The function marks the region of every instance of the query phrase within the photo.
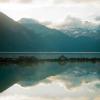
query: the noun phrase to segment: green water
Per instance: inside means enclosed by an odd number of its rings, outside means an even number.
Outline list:
[[[36,100],[60,100],[62,97],[63,99],[61,100],[73,100],[74,96],[76,98],[75,100],[79,100],[80,96],[83,98],[84,97],[86,97],[89,98],[85,100],[97,100],[94,98],[98,98],[100,93],[100,64],[99,62],[95,63],[89,62],[72,62],[74,63],[69,62],[65,63],[53,62],[45,62],[41,63],[37,62],[39,63],[30,63],[12,64],[0,64],[0,100],[16,100],[17,95],[19,99],[20,100],[32,100],[33,97]],[[39,57],[54,57],[58,57],[60,55],[55,54],[56,56],[52,55],[54,54],[50,55],[51,54],[42,56],[43,54],[39,56],[36,57]],[[72,55],[67,54],[64,56],[68,56],[69,55],[69,57],[75,56],[77,55]],[[91,56],[88,57],[95,56],[96,55],[93,55],[87,54]],[[86,55],[79,55],[82,56],[88,56]],[[21,98],[24,96],[25,99]],[[100,57],[100,56],[97,55],[97,57]]]

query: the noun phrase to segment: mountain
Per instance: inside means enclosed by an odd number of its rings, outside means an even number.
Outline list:
[[[18,22],[15,21],[10,18],[4,14],[2,13],[0,13],[0,52],[34,52],[34,51],[39,52],[49,51],[66,52],[95,52],[100,51],[100,45],[99,47],[100,39],[95,39],[90,37],[84,36],[76,37],[71,37],[60,31],[59,30],[47,28],[47,27],[34,20],[30,19],[23,18]]]
[[[46,36],[61,36],[61,37],[65,35],[63,32],[61,32],[55,29],[51,29],[47,27],[45,25],[43,25],[37,21],[30,18],[23,18],[18,21],[21,24],[25,27],[32,31],[36,34],[38,35],[45,38]],[[63,35],[61,36],[61,35]]]
[[[82,51],[86,52],[93,51],[98,51],[100,50],[99,41],[100,43],[100,38],[98,37],[99,33],[95,34],[94,35],[96,36],[91,36],[90,32],[91,33],[90,31],[89,34],[87,30],[86,34],[87,35],[82,35],[82,33],[80,33],[82,32],[84,33],[85,30],[78,29],[81,30],[81,32],[80,32],[80,31],[79,30],[78,35],[79,33],[81,34],[78,36],[74,35],[73,32],[75,33],[76,32],[75,29],[77,30],[78,28],[75,27],[80,26],[78,23],[72,23],[73,25],[73,27],[68,27],[67,29],[72,31],[67,31],[68,34],[65,34],[64,31],[59,30],[55,29],[52,29],[48,28],[37,21],[32,19],[22,18],[23,19],[19,20],[19,24],[20,23],[26,27],[27,28],[34,32],[43,38],[45,38],[42,40],[46,41],[45,47],[49,52],[49,50],[54,51],[70,51],[68,52],[77,51]],[[87,25],[87,27],[85,23],[84,28],[85,28],[89,29],[87,28],[90,27],[90,30],[91,32],[94,28],[94,32],[95,31],[94,27],[93,29],[94,25],[88,26],[90,25]],[[99,31],[98,29],[97,31]]]
[[[94,22],[84,21],[79,20],[81,19],[69,17],[63,22],[65,23],[63,23],[57,27],[56,28],[61,31],[65,33],[65,34],[70,36],[75,37],[85,36],[93,38],[100,39],[100,24],[92,23]]]
[[[35,42],[37,37],[36,36],[34,33],[35,32],[32,32],[28,29],[22,25],[15,21],[10,18],[4,14],[0,12],[0,51],[1,51],[5,52],[4,51],[8,52],[11,51],[9,52],[19,51],[23,51],[36,50],[36,44],[39,45],[39,44]]]

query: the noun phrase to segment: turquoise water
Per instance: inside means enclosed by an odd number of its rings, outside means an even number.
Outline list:
[[[4,56],[5,57],[9,57],[7,56],[12,57],[25,56],[36,56],[38,58],[56,58],[62,55],[66,56],[67,57],[89,57],[87,58],[91,57],[95,57],[100,58],[100,53],[98,52],[93,52],[95,53],[89,52],[91,53],[87,52],[88,53],[84,52],[13,52],[9,53],[11,52],[5,52],[7,53],[3,52],[5,53],[0,53],[0,57]]]
[[[99,98],[100,90],[100,63],[82,62],[84,63],[78,62],[72,62],[74,63],[69,62],[65,63],[53,62],[45,62],[43,63],[34,63],[12,64],[0,64],[0,100],[17,100],[16,97],[20,98],[18,99],[21,100],[33,100],[31,99],[40,100],[61,100],[62,97],[62,100],[100,100],[94,98]],[[68,54],[70,53],[62,54],[63,53],[57,54],[46,54],[48,53],[42,54],[37,54],[31,53],[33,54],[10,54],[6,55],[6,56],[10,56],[15,57],[22,55],[27,56],[35,56],[43,58],[49,57],[52,58],[59,57],[60,55],[64,55],[68,57],[92,57],[100,57],[99,54],[75,54]],[[0,56],[5,56],[3,54]],[[88,98],[89,99],[84,99],[84,98]],[[4,99],[7,98],[9,99]]]

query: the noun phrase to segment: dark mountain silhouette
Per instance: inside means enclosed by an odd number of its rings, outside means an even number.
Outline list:
[[[44,51],[56,51],[61,52],[59,51],[74,52],[89,52],[95,52],[100,51],[100,47],[99,45],[100,41],[99,39],[95,39],[90,37],[83,36],[77,37],[78,38],[68,36],[62,32],[59,31],[55,29],[51,29],[46,27],[47,26],[42,25],[38,22],[31,19],[25,19],[25,18],[20,20],[19,23],[13,20],[4,14],[2,13],[0,13],[0,49],[1,53],[3,51],[17,52],[21,51],[19,52],[25,51],[25,52]]]
[[[33,33],[35,32],[32,32],[28,29],[22,25],[17,22],[16,22],[4,14],[2,13],[0,13],[0,51],[22,51],[35,50],[36,46],[37,45],[39,45],[34,41],[39,38]]]

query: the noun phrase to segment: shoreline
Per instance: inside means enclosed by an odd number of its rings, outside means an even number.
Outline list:
[[[89,58],[91,57],[87,58],[89,57],[67,57],[63,55],[57,58],[44,58],[46,59],[41,58],[41,59],[34,56],[20,56],[15,58],[13,57],[0,57],[0,63],[12,63],[16,64],[21,63],[32,63],[45,62],[94,62],[92,63],[100,62],[100,58],[93,57]]]

